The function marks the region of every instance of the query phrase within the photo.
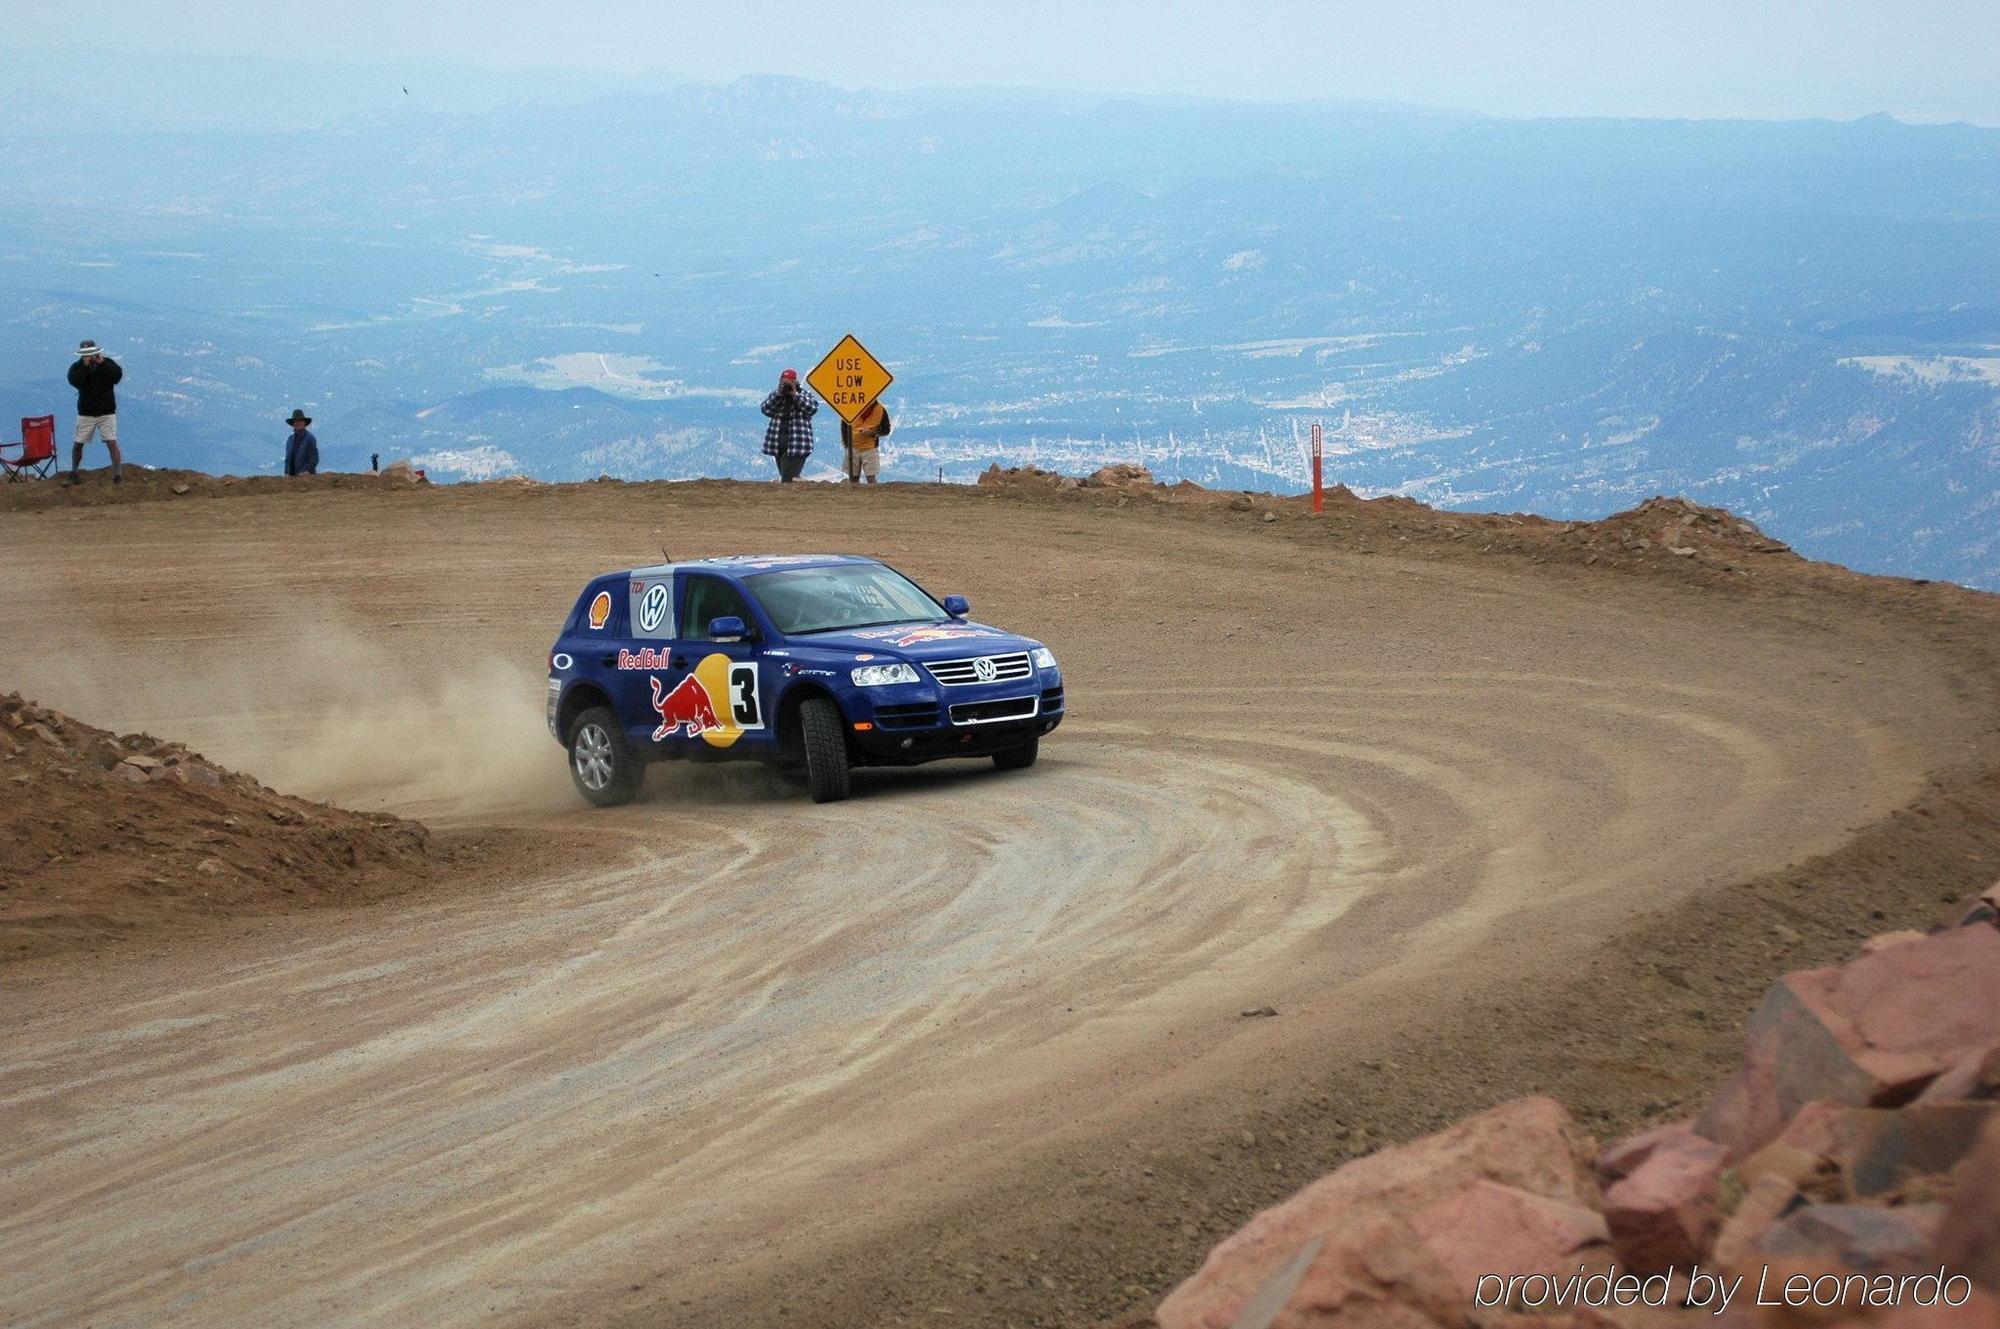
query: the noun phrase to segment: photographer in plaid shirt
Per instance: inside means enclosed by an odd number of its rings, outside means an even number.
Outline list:
[[[778,389],[767,396],[761,407],[762,413],[769,418],[763,448],[765,454],[775,459],[780,482],[789,483],[796,479],[813,449],[813,430],[811,418],[818,408],[818,400],[799,384],[797,371],[788,367],[782,373]]]

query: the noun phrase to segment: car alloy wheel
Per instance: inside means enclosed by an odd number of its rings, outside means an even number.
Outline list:
[[[610,737],[597,724],[585,724],[576,734],[574,756],[576,774],[579,781],[591,790],[602,791],[610,785],[613,777],[613,760]]]

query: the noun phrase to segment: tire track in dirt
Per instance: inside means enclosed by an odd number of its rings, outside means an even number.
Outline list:
[[[1521,908],[1521,881],[1539,882],[1548,902],[1593,889],[1529,846],[1563,801],[1596,793],[1601,849],[1657,834],[1658,816],[1618,828],[1646,800],[1629,787],[1598,788],[1616,754],[1649,753],[1648,778],[1701,751],[1715,835],[1765,815],[1772,758],[1741,726],[1678,694],[1649,710],[1545,678],[1500,680],[1474,675],[1399,690],[1379,679],[1304,689],[1330,701],[1362,689],[1380,716],[1468,715],[1446,731],[1413,729],[1398,746],[1312,741],[1235,715],[1234,689],[1177,693],[1195,728],[1231,735],[1194,760],[1163,748],[1099,738],[1029,778],[889,776],[869,802],[911,801],[915,815],[856,837],[843,811],[789,815],[786,835],[736,828],[716,835],[682,808],[647,804],[591,823],[627,842],[633,863],[446,910],[417,908],[400,943],[332,943],[216,975],[208,988],[140,1002],[141,1023],[91,1068],[89,1039],[0,1060],[0,1081],[31,1085],[37,1067],[64,1067],[68,1090],[123,1104],[141,1087],[178,1105],[137,1119],[73,1121],[68,1136],[0,1159],[21,1196],[0,1236],[32,1269],[65,1252],[106,1281],[81,1312],[132,1312],[158,1323],[252,1314],[252,1302],[180,1301],[182,1279],[254,1289],[255,1313],[270,1324],[309,1323],[328,1312],[450,1319],[467,1262],[563,1284],[641,1241],[686,1242],[728,1214],[686,1195],[760,1189],[782,1204],[791,1175],[837,1146],[845,1171],[879,1166],[907,1145],[879,1105],[960,1075],[992,1074],[1051,1040],[1075,1039],[1113,1056],[1125,1023],[1183,1018],[1328,979],[1350,979],[1413,948],[1478,933],[1493,912]],[[1563,709],[1591,764],[1503,770],[1526,707]],[[54,1178],[97,1218],[87,1234],[55,1220]],[[134,1239],[158,1213],[212,1216],[164,1238]],[[1329,933],[1364,902],[1370,919],[1345,940]],[[4,1107],[37,1115],[50,1103],[17,1089]],[[280,1249],[294,1290],[273,1295]],[[263,1203],[243,1203],[245,1163]]]
[[[998,809],[976,832],[838,845],[838,867],[816,866],[842,832],[837,814],[784,839],[739,833],[663,858],[657,807],[605,819],[620,837],[646,844],[629,868],[574,877],[468,907],[413,911],[398,940],[335,941],[220,968],[201,986],[169,996],[134,992],[117,1037],[23,1038],[0,1055],[1,1109],[52,1127],[0,1155],[8,1179],[0,1239],[26,1270],[74,1259],[98,1290],[68,1310],[170,1323],[254,1314],[268,1324],[309,1323],[327,1312],[449,1314],[428,1302],[426,1285],[473,1232],[480,1264],[561,1275],[657,1223],[684,1190],[798,1169],[826,1146],[824,1124],[838,1112],[856,1145],[874,1114],[846,1102],[864,1079],[872,1094],[952,1072],[949,1063],[1031,1050],[1016,1009],[1068,1001],[1081,1025],[1158,1001],[1224,963],[1261,964],[1272,939],[1324,927],[1362,888],[1289,890],[1250,904],[1213,900],[1206,888],[1251,843],[1284,844],[1273,868],[1318,864],[1301,882],[1343,874],[1338,811],[1302,838],[1280,835],[1311,787],[1225,768],[1218,788],[1164,790],[1085,763],[1055,763],[1037,779],[965,781],[915,798]],[[652,1136],[663,1161],[632,1176],[630,1150],[592,1146],[605,1133]],[[182,1302],[191,1281],[255,1289],[242,1303],[206,1296]],[[1150,974],[1142,979],[1103,967],[1143,944]],[[1070,957],[1086,962],[1080,981],[1048,983],[1047,964]],[[19,1305],[29,1290],[0,1273],[0,1304]],[[310,1274],[316,1258],[339,1261],[343,1275],[323,1283]],[[209,1217],[147,1232],[149,1214]],[[887,882],[856,912],[855,879]],[[64,1219],[80,1203],[93,1215],[86,1232]],[[933,1046],[944,1027],[956,1046],[941,1063]],[[891,1153],[899,1140],[883,1132],[866,1148]],[[540,1216],[517,1230],[507,1216],[529,1210]],[[138,1096],[173,1106],[132,1113]],[[930,867],[901,871],[921,851]],[[613,1203],[615,1221],[587,1216]],[[61,1086],[37,1085],[59,1066]]]

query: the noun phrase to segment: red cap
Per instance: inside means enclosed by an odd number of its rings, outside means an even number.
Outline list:
[[[781,372],[781,380],[795,380],[799,377],[796,370],[792,368],[787,368]]]

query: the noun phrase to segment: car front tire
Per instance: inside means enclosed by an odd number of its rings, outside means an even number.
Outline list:
[[[580,794],[593,805],[606,808],[630,802],[638,793],[644,775],[644,761],[627,745],[615,713],[609,707],[593,707],[580,714],[571,727],[568,743],[570,773]]]
[[[1031,735],[1026,741],[1016,747],[992,754],[995,768],[1002,770],[1025,769],[1034,765],[1038,757],[1039,735]]]
[[[814,803],[825,803],[848,798],[851,787],[851,769],[841,711],[831,699],[812,696],[801,703],[799,715],[808,788]]]

